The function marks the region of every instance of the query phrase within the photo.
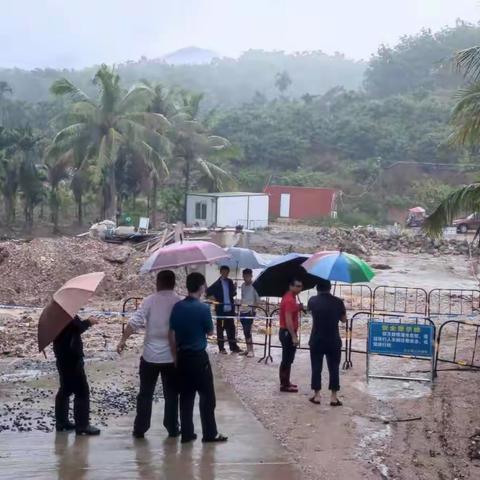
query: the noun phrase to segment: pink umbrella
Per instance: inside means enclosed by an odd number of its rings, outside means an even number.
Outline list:
[[[88,301],[92,296],[105,276],[105,272],[94,272],[87,274],[78,276],[69,280],[58,290],[55,293],[52,300],[42,312],[38,325],[38,341],[39,351],[44,350],[70,322],[77,313]]]
[[[140,273],[146,273],[160,270],[168,268],[175,268],[190,265],[195,265],[212,263],[221,259],[225,259],[230,257],[225,251],[214,243],[202,241],[191,241],[193,242],[175,243],[162,248],[156,251],[149,257],[141,268]]]
[[[419,206],[409,209],[409,212],[414,213],[424,213],[426,212],[425,209]]]

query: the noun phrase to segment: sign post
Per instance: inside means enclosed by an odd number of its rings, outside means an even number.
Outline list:
[[[435,360],[434,349],[435,327],[431,320],[425,319],[426,324],[412,323],[395,323],[379,321],[371,319],[368,324],[367,355],[367,383],[370,378],[379,378],[405,380],[420,381],[433,381]],[[370,355],[379,355],[393,357],[416,359],[426,359],[431,361],[431,375],[430,379],[414,377],[407,377],[387,375],[370,375]]]

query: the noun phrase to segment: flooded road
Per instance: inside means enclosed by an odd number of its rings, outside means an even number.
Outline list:
[[[243,405],[230,388],[218,376],[216,380],[217,396],[217,421],[220,431],[230,437],[226,444],[204,446],[201,442],[200,422],[197,405],[195,423],[200,440],[188,445],[181,445],[179,440],[166,438],[166,433],[162,425],[163,401],[154,404],[151,429],[144,440],[136,440],[132,438],[133,413],[115,418],[103,429],[100,437],[78,437],[70,433],[14,432],[0,432],[0,479],[11,480],[24,479],[47,480],[56,479],[63,480],[148,479],[182,480],[193,479],[251,480],[261,478],[267,480],[294,480],[300,477],[281,446],[251,413]]]

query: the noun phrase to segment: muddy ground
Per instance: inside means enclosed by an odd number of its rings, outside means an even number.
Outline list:
[[[434,384],[400,381],[372,380],[367,384],[365,374],[365,355],[353,355],[353,368],[343,372],[341,376],[343,408],[331,408],[325,391],[320,407],[308,402],[310,374],[308,351],[299,351],[293,370],[293,380],[301,386],[299,394],[280,394],[277,385],[279,350],[273,348],[273,363],[257,363],[261,349],[257,347],[257,359],[247,359],[236,356],[218,356],[211,345],[212,358],[219,376],[231,383],[244,403],[281,442],[303,472],[306,479],[418,479],[425,480],[480,479],[479,443],[480,415],[480,371],[441,371]],[[46,359],[36,352],[36,327],[39,309],[0,309],[0,431],[40,430],[48,434],[53,427],[52,406],[56,383],[53,355],[48,349]],[[87,367],[92,387],[92,418],[100,426],[111,424],[118,416],[134,409],[137,381],[136,374],[141,335],[131,339],[128,351],[120,360],[114,349],[121,332],[122,316],[112,313],[103,315],[103,323],[85,334]],[[423,288],[477,288],[477,282],[471,273],[471,265],[465,256],[438,256],[377,251],[370,259],[371,263],[387,265],[390,269],[378,270],[373,285],[400,285]],[[112,279],[126,288],[109,297],[108,289],[89,307],[96,310],[119,311],[121,306],[120,298],[130,295],[129,285],[135,294],[144,294],[153,287],[151,279],[140,282],[132,277],[141,259],[134,253],[129,254],[126,266],[103,258],[111,253],[103,251],[91,259],[84,255],[80,270],[98,261],[110,270]],[[428,376],[428,366],[425,362],[397,359],[376,358],[372,365],[373,372]],[[466,330],[458,354],[467,357],[475,336]],[[359,324],[352,340],[359,350],[365,345],[365,325]],[[32,258],[32,265],[36,262],[45,267],[53,264],[54,251],[50,249],[43,259]],[[29,280],[27,286],[32,304],[37,287]],[[453,336],[447,335],[445,356],[449,355]],[[58,283],[53,277],[49,283],[44,283],[44,291]],[[262,323],[258,321],[257,340],[262,340]],[[308,322],[302,340],[308,339]],[[12,296],[21,298],[22,293],[15,291]],[[68,267],[75,269],[74,257]]]

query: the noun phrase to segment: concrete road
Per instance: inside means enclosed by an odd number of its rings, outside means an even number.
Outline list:
[[[100,437],[77,437],[73,434],[1,432],[0,437],[0,479],[71,480],[136,479],[188,480],[192,479],[205,480],[215,479],[222,480],[299,480],[302,476],[290,462],[282,447],[242,404],[231,388],[217,377],[217,421],[220,431],[230,437],[226,444],[203,445],[199,439],[191,444],[181,445],[179,440],[168,439],[162,424],[163,401],[154,406],[151,429],[144,440],[134,440],[131,435],[133,415],[124,416],[112,421],[109,427],[104,429]],[[196,405],[196,431],[201,439],[200,422]]]

